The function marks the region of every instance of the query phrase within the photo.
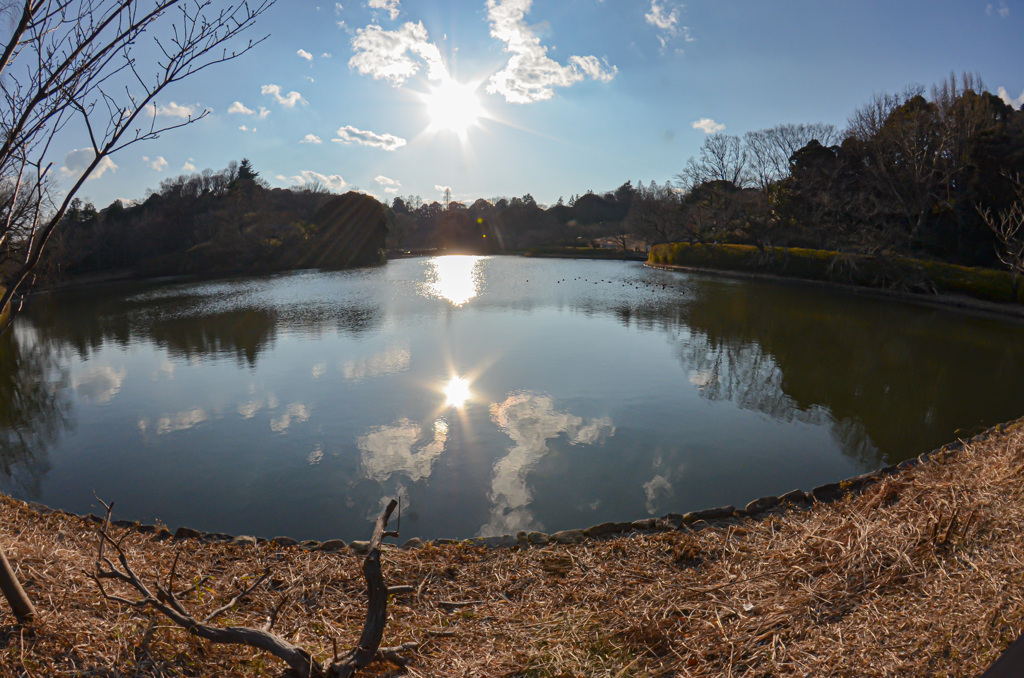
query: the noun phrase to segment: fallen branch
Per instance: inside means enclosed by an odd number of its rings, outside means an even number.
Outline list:
[[[239,603],[270,577],[269,570],[223,605],[201,619],[197,619],[184,606],[178,598],[196,589],[199,583],[181,592],[173,592],[177,558],[171,568],[166,585],[152,584],[152,590],[131,568],[120,541],[115,541],[108,533],[113,506],[102,502],[106,510],[106,517],[100,530],[96,568],[93,577],[105,599],[138,609],[153,608],[189,633],[215,643],[240,644],[266,651],[285,662],[293,675],[305,678],[350,678],[375,659],[383,659],[404,667],[409,662],[401,653],[416,649],[417,644],[409,643],[391,648],[380,648],[386,621],[388,589],[382,574],[380,547],[382,538],[399,536],[397,531],[387,532],[387,524],[398,503],[392,499],[377,519],[368,552],[363,561],[362,569],[368,591],[368,605],[362,634],[356,647],[339,660],[336,656],[328,666],[323,666],[306,651],[270,631],[278,612],[287,599],[282,599],[264,629],[231,626],[219,627],[211,624],[216,618]],[[122,583],[135,590],[140,596],[134,600],[109,593],[101,582],[107,579]],[[107,546],[115,552],[117,564],[104,553]]]

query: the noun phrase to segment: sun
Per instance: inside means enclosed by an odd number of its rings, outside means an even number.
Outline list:
[[[430,122],[429,131],[449,131],[463,138],[468,129],[478,123],[484,112],[476,91],[480,85],[472,83],[460,83],[449,77],[423,96]]]

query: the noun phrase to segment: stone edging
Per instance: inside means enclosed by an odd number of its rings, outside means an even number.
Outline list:
[[[799,508],[805,509],[816,503],[831,503],[862,490],[885,477],[896,475],[922,464],[942,462],[956,456],[967,444],[980,442],[1024,424],[1022,419],[998,424],[966,441],[960,440],[910,459],[834,483],[821,485],[808,492],[796,489],[779,496],[767,496],[756,499],[739,509],[731,505],[694,511],[683,514],[671,513],[661,517],[622,522],[606,522],[583,529],[569,529],[549,534],[537,531],[460,540],[452,539],[423,540],[419,538],[410,538],[401,548],[421,548],[430,544],[459,544],[490,549],[532,548],[553,544],[579,544],[590,540],[619,536],[632,532],[648,533],[680,530],[697,531],[736,519],[749,518],[755,519]],[[369,541],[353,541],[349,543],[336,539],[321,542],[314,540],[299,541],[289,537],[276,537],[268,539],[246,535],[236,536],[220,533],[201,532],[187,527],[179,527],[174,533],[162,526],[141,524],[137,521],[115,520],[110,523],[117,527],[133,529],[142,534],[152,534],[152,541],[196,540],[202,543],[226,543],[244,546],[270,543],[280,547],[298,547],[304,550],[332,553],[346,551],[359,555],[368,553]],[[55,514],[78,517],[93,524],[103,524],[103,519],[93,514],[79,515],[33,502],[22,502],[30,509],[42,515]]]

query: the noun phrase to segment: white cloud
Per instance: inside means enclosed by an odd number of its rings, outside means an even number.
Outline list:
[[[332,54],[328,52],[324,52],[323,54],[322,52],[321,58],[327,59],[332,58]]]
[[[986,14],[990,16],[997,13],[1000,18],[1007,18],[1010,14],[1010,10],[1004,1],[1001,0],[998,7],[991,4],[986,5]]]
[[[182,167],[182,171],[195,172],[197,168],[194,164],[194,158],[189,158]]]
[[[393,195],[398,193],[401,186],[401,183],[397,180],[386,177],[382,175],[379,175],[373,180],[382,187],[384,193]]]
[[[686,42],[694,41],[689,32],[689,28],[679,24],[680,7],[672,5],[672,0],[651,0],[651,8],[644,16],[648,24],[658,29],[662,33],[657,36],[662,49],[666,48],[669,40],[681,35]]]
[[[260,119],[264,119],[270,114],[270,110],[262,106],[258,106],[258,112],[252,109],[250,109],[240,102],[236,101],[229,106],[228,110],[228,114],[256,115]]]
[[[1023,104],[1024,106],[1024,91],[1022,91],[1021,95],[1015,99],[1011,98],[1004,86],[997,89],[997,95],[1008,105],[1016,109],[1020,109]]]
[[[343,12],[343,7],[341,3],[336,2],[334,5],[334,9],[336,14],[339,15]]]
[[[528,103],[551,99],[554,87],[568,87],[589,77],[606,82],[614,78],[618,69],[592,56],[570,56],[568,65],[563,66],[547,56],[547,49],[524,20],[531,7],[533,0],[487,0],[488,18],[491,23],[491,36],[505,43],[505,51],[512,54],[505,68],[491,76],[487,91],[493,94],[502,94],[510,103]]]
[[[346,181],[339,175],[326,175],[310,170],[302,170],[300,174],[289,177],[282,175],[275,175],[277,179],[283,182],[287,182],[299,186],[318,184],[324,186],[330,190],[339,192],[345,189],[348,185]]]
[[[361,145],[380,148],[389,151],[393,151],[407,144],[407,140],[388,133],[379,134],[371,131],[360,130],[350,125],[337,129],[337,137],[331,141],[348,144],[355,143]]]
[[[310,62],[313,60],[313,55],[305,50],[300,48],[297,52],[297,55],[301,58]]]
[[[679,8],[673,7],[666,12],[667,7],[665,3],[658,0],[651,0],[651,10],[644,15],[647,23],[661,30],[670,32],[674,34],[678,26]]]
[[[58,169],[64,178],[78,178],[83,174],[95,157],[95,152],[90,148],[72,150],[66,155],[64,165]],[[115,171],[119,167],[107,156],[102,158],[87,180],[99,179],[107,170]]]
[[[269,94],[274,97],[277,103],[288,108],[292,108],[298,103],[307,104],[308,102],[297,91],[290,91],[285,97],[281,93],[281,86],[274,84],[270,84],[261,86],[261,93],[265,95]]]
[[[147,163],[155,170],[159,172],[164,170],[168,166],[168,162],[166,160],[163,156],[158,156],[153,159],[143,155],[142,160]]]
[[[391,20],[396,20],[400,12],[400,4],[399,0],[369,0],[368,5],[370,8],[377,9],[382,9],[388,11]]]
[[[710,118],[701,118],[701,119],[692,123],[692,128],[700,130],[707,134],[713,134],[722,131],[727,127],[723,124],[719,123]]]
[[[250,128],[246,125],[242,125],[238,127],[238,129],[244,132],[251,132],[255,133],[256,131],[256,127]]]
[[[398,30],[386,31],[374,24],[358,30],[351,44],[355,53],[349,61],[350,68],[354,68],[362,75],[371,75],[376,79],[387,79],[397,87],[419,71],[422,63],[413,59],[413,55],[427,64],[427,77],[431,80],[445,80],[449,75],[437,46],[429,41],[427,31],[421,22],[416,24],[408,22]]]
[[[321,144],[322,142],[321,138],[311,133],[306,135],[299,143],[306,144],[306,143],[315,144]]]
[[[165,117],[174,117],[187,119],[195,116],[199,105],[179,105],[172,101],[167,106],[158,106],[151,104],[146,107],[149,115],[154,115]]]
[[[443,193],[443,192],[452,190],[450,186],[442,185],[435,185],[434,187],[436,191]]]

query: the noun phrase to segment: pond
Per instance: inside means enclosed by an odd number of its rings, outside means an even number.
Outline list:
[[[333,273],[305,272],[259,278],[105,286],[37,296],[0,343],[0,491],[79,513],[99,511],[95,496],[115,502],[118,517],[219,532],[314,539],[364,539],[385,497],[402,496],[401,536],[469,538],[534,529],[550,531],[730,504],[838,480],[913,456],[1024,413],[1024,328],[1020,323],[867,297],[823,288],[651,270],[635,262],[448,256],[391,261],[385,267]]]

